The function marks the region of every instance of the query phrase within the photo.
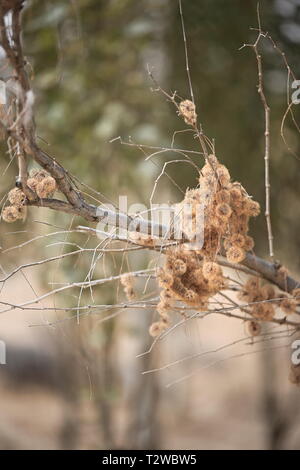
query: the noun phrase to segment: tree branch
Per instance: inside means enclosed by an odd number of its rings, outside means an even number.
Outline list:
[[[137,216],[133,217],[123,213],[95,206],[87,202],[72,180],[67,170],[46,152],[37,145],[35,135],[35,128],[33,112],[33,95],[28,75],[26,69],[26,61],[24,57],[21,38],[21,22],[20,18],[23,1],[19,0],[2,0],[0,7],[0,26],[1,42],[16,79],[20,87],[19,106],[18,115],[14,124],[8,128],[1,122],[0,126],[20,145],[21,154],[19,161],[20,184],[27,197],[26,204],[30,206],[44,207],[81,217],[90,222],[104,221],[109,225],[147,234],[162,237],[164,242],[175,239],[174,229],[160,224],[152,223]],[[35,193],[31,194],[29,189],[26,185],[27,172],[25,155],[30,156],[55,179],[59,190],[65,197],[66,201],[55,199],[39,199]],[[299,281],[287,276],[283,277],[279,272],[278,265],[264,260],[248,253],[240,268],[246,267],[276,285],[284,291],[290,292],[300,285]],[[12,14],[12,38],[10,37],[4,18],[10,10]],[[183,235],[182,239],[176,242],[183,243],[189,240]],[[238,269],[238,265],[232,265],[232,269]],[[268,157],[265,164],[268,165]]]

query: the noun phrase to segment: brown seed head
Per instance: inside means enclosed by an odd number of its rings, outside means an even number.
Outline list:
[[[14,206],[18,207],[23,205],[26,197],[22,190],[18,188],[14,188],[8,192],[8,199],[10,203]]]
[[[197,117],[195,104],[191,101],[189,100],[185,100],[179,103],[179,111],[180,113],[183,117],[186,124],[190,125],[195,126],[197,121]]]
[[[3,220],[8,223],[12,223],[16,221],[19,217],[18,209],[14,206],[8,206],[4,208],[1,215]]]

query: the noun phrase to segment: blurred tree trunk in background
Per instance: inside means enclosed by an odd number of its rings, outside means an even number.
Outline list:
[[[289,425],[288,421],[289,417],[284,415],[282,411],[283,403],[280,403],[277,383],[278,381],[278,367],[276,367],[276,352],[272,349],[268,349],[264,351],[262,358],[260,374],[261,372],[262,394],[262,409],[265,422],[266,448],[270,450],[278,450],[282,449],[283,440],[288,429]]]
[[[161,64],[163,53],[162,31],[165,11],[170,3],[153,0],[111,2],[95,0],[77,0],[68,4],[61,0],[50,3],[33,1],[26,13],[26,51],[35,71],[35,84],[41,95],[37,108],[37,122],[39,126],[39,134],[50,146],[41,141],[49,153],[55,156],[86,183],[105,195],[108,199],[100,197],[101,201],[111,200],[117,204],[119,194],[125,193],[135,202],[147,202],[146,188],[151,192],[152,180],[143,167],[136,164],[142,159],[139,153],[129,148],[108,144],[108,140],[120,134],[125,136],[133,135],[150,143],[155,143],[154,139],[161,138],[158,105],[160,98],[149,91],[149,84],[145,64],[149,58]],[[115,347],[118,341],[114,330],[118,320],[103,323],[98,330],[98,339],[89,339],[87,328],[79,326],[81,339],[74,337],[74,348],[80,349],[83,363],[87,362],[92,398],[96,406],[100,432],[98,447],[116,448],[118,441],[116,430],[116,415],[122,390],[116,358]],[[138,367],[128,393],[128,423],[124,426],[127,430],[123,445],[127,448],[135,444],[140,448],[150,448],[156,446],[158,433],[155,415],[158,402],[158,391],[155,377],[142,376]],[[139,316],[137,324],[138,334],[137,353],[147,349],[149,344],[147,316]],[[71,432],[76,433],[76,419],[72,422],[72,411],[67,411],[62,432],[62,445],[71,446]],[[85,276],[90,266],[83,263],[75,273],[71,262],[64,267],[66,275],[80,279]],[[71,390],[69,410],[73,410],[82,391]],[[64,219],[55,214],[55,224],[65,224]],[[139,363],[142,368],[146,366],[149,359],[146,355]],[[103,304],[103,296],[100,292],[93,300]],[[90,326],[94,329],[95,323],[91,321]],[[140,269],[145,261],[141,259]],[[161,78],[164,74],[158,69]]]
[[[129,414],[127,428],[125,435],[126,448],[147,449],[159,449],[161,444],[159,417],[157,414],[159,403],[159,389],[158,376],[155,374],[150,374],[142,375],[142,372],[151,368],[156,364],[157,352],[154,348],[153,353],[144,355],[140,358],[136,358],[134,354],[131,360],[133,369],[132,374],[133,380],[130,381],[127,391],[126,409]],[[138,312],[132,314],[127,323],[129,329],[134,327],[135,331],[135,347],[136,355],[148,351],[153,340],[148,334],[150,315],[145,314],[148,312]]]

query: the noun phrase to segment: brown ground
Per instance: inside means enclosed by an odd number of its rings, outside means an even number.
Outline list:
[[[267,347],[263,344],[259,346],[234,346],[196,361],[188,361],[159,373],[160,381],[160,447],[172,449],[263,449],[269,446],[267,435],[268,424],[265,419],[262,397],[264,390],[263,383],[264,371],[262,354],[248,354],[251,350]],[[56,384],[51,390],[32,384],[23,384],[21,380],[6,379],[5,366],[0,366],[0,449],[53,449],[61,447],[61,433],[66,414],[66,401],[56,389]],[[187,325],[166,339],[161,356],[162,365],[196,352],[217,348],[244,336],[243,323],[222,317],[211,317]],[[63,336],[63,329],[58,331],[47,327],[28,327],[33,323],[39,323],[51,319],[50,314],[42,315],[36,312],[14,311],[0,316],[0,337],[6,341],[8,349],[12,346],[32,350],[38,354],[42,351],[52,353],[58,335]],[[299,393],[287,382],[288,350],[282,349],[275,354],[280,365],[280,377],[276,387],[284,417],[292,420],[280,443],[283,448],[300,448],[300,433],[295,416],[299,411]],[[90,395],[94,390],[85,377],[86,386],[77,408],[78,438],[76,448],[99,448],[99,424]],[[123,341],[122,352],[118,357],[121,374],[121,388],[134,377],[136,360],[129,334]],[[14,286],[8,283],[1,297],[16,302],[20,299],[25,300],[32,297],[30,289],[20,275],[17,293]],[[199,368],[192,378],[170,388],[165,387],[169,382]],[[117,403],[121,423],[126,414],[121,396]],[[245,357],[223,359],[241,352],[249,352]],[[125,313],[122,321],[126,324],[128,318]],[[216,363],[210,367],[206,367],[211,363]]]

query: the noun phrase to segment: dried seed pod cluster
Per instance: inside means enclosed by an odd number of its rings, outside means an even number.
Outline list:
[[[2,219],[6,222],[11,223],[16,221],[20,219],[25,220],[27,213],[27,207],[25,206],[25,202],[26,198],[24,193],[18,188],[14,188],[8,192],[8,200],[10,205],[5,207],[2,212]]]
[[[196,252],[183,249],[178,249],[170,250],[166,253],[165,266],[159,269],[158,276],[158,281],[162,290],[160,294],[160,301],[157,306],[157,311],[160,317],[159,322],[155,322],[155,328],[153,323],[150,328],[150,334],[153,336],[160,333],[169,326],[169,320],[168,311],[172,309],[173,301],[180,301],[201,311],[208,309],[208,304],[209,298],[221,290],[226,288],[226,280],[223,275],[222,268],[215,262],[202,260]]]
[[[184,199],[179,206],[182,222],[185,232],[191,241],[196,240],[197,230],[197,217],[204,210],[204,240],[202,248],[197,252],[212,261],[225,249],[227,260],[232,263],[240,263],[245,258],[246,252],[252,250],[254,246],[254,240],[248,235],[249,219],[258,215],[260,211],[260,205],[251,199],[243,187],[238,183],[232,183],[228,169],[223,165],[219,163],[215,155],[210,155],[200,173],[198,188],[187,191]]]
[[[25,205],[26,197],[22,190],[18,188],[14,188],[8,192],[8,200],[10,205],[4,208],[2,212],[2,219],[6,222],[10,223],[14,222],[19,219],[25,219],[27,214],[27,206]],[[34,191],[41,198],[45,198],[52,197],[56,189],[56,184],[55,179],[48,174],[45,170],[36,170],[31,170],[27,183],[28,187]]]
[[[275,315],[275,303],[270,301],[275,298],[276,295],[273,286],[267,284],[264,286],[261,285],[261,280],[257,277],[250,277],[244,285],[238,296],[241,301],[253,304],[246,308],[248,312],[255,318],[262,321],[272,321]]]
[[[247,329],[249,336],[255,337],[256,336],[260,335],[261,331],[261,325],[259,322],[251,320],[247,322]]]
[[[168,312],[172,307],[173,301],[172,295],[170,290],[166,288],[166,289],[161,291],[160,297],[160,301],[158,304],[156,309],[159,315],[159,320],[151,324],[149,330],[149,334],[154,337],[157,336],[165,330],[170,326],[170,318]]]
[[[52,197],[56,189],[56,183],[55,179],[48,174],[45,170],[39,170],[35,169],[30,172],[30,176],[27,181],[27,185],[41,198],[47,198]]]
[[[293,314],[296,313],[296,309],[299,304],[300,306],[300,302],[293,298],[288,297],[286,294],[281,294],[281,300],[279,304],[281,310],[287,315]]]
[[[254,241],[248,234],[250,218],[258,215],[261,207],[247,193],[240,183],[232,182],[227,168],[219,163],[215,155],[210,155],[200,172],[199,184],[197,188],[187,190],[184,199],[177,206],[177,217],[180,221],[182,231],[189,242],[182,244],[180,248],[170,248],[165,253],[165,265],[158,270],[157,279],[161,289],[159,302],[156,309],[160,319],[151,325],[149,331],[152,336],[160,335],[170,324],[169,314],[176,302],[200,311],[208,310],[211,298],[229,286],[218,260],[218,255],[226,254],[227,261],[234,264],[243,262],[247,252],[253,249]],[[250,304],[241,308],[249,315],[246,324],[248,334],[253,337],[261,334],[262,322],[274,321],[277,310],[286,316],[295,313],[300,305],[300,288],[293,290],[292,295],[276,292],[272,285],[264,282],[258,277],[251,277],[242,285],[237,298],[243,303]],[[195,109],[187,100],[181,103],[181,112],[187,123],[193,125],[192,115]],[[285,268],[279,268],[278,276],[287,277]]]
[[[179,109],[179,114],[183,117],[186,124],[193,126],[195,126],[197,122],[197,117],[195,104],[191,101],[187,99],[180,102],[178,107]]]
[[[241,263],[245,257],[246,253],[254,247],[254,241],[248,234],[249,218],[258,215],[260,210],[259,204],[251,199],[243,187],[238,183],[232,183],[228,169],[218,161],[215,155],[210,155],[200,172],[199,187],[187,190],[184,200],[176,207],[183,231],[190,241],[179,249],[170,249],[166,254],[166,262],[164,267],[159,270],[158,281],[162,288],[161,299],[157,307],[158,314],[165,314],[171,309],[173,301],[180,301],[199,310],[207,310],[209,299],[220,291],[226,288],[226,282],[221,267],[217,261],[217,256],[225,251],[227,260],[232,263]],[[186,122],[192,125],[195,108],[192,102],[186,100],[180,104],[180,110]],[[151,326],[151,335],[159,334],[168,324],[160,321]],[[263,308],[265,318],[272,318],[273,305],[268,305]],[[202,236],[199,237],[199,230]]]
[[[133,277],[129,274],[125,274],[121,276],[121,283],[124,289],[124,293],[126,294],[127,299],[131,301],[132,300],[136,297],[135,296],[133,285]]]
[[[141,245],[147,247],[155,247],[157,242],[157,239],[149,235],[145,234],[141,232],[129,232],[129,239],[133,242],[139,245]]]
[[[246,307],[248,312],[255,318],[260,321],[271,321],[274,319],[276,312],[276,308],[281,310],[285,315],[289,315],[295,313],[297,308],[300,304],[300,299],[298,289],[289,296],[286,294],[277,293],[271,284],[266,284],[262,285],[261,279],[257,277],[250,277],[244,285],[238,296],[240,301],[252,304]]]

